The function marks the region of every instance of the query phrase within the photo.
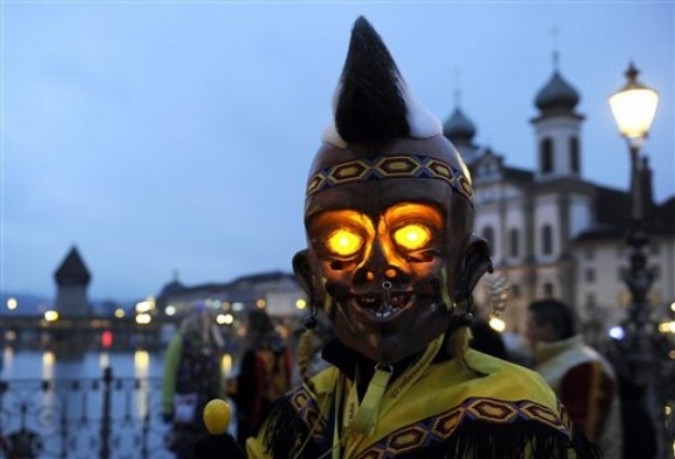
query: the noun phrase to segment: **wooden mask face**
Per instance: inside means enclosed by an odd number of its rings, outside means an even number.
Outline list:
[[[392,176],[351,181],[310,194],[306,202],[305,220],[309,249],[299,253],[294,261],[296,272],[308,290],[314,304],[321,304],[333,326],[335,334],[344,344],[376,362],[393,363],[422,349],[449,326],[458,292],[466,290],[461,281],[465,255],[470,244],[473,210],[468,199],[443,180],[438,178],[400,177],[400,168],[392,167],[395,172]],[[449,165],[446,153],[455,151],[446,140],[440,137],[426,140],[401,139],[376,150],[374,158],[391,160],[412,155],[401,152],[442,151],[441,155],[429,156]],[[312,170],[325,170],[327,165],[349,161],[349,157],[364,158],[361,148],[339,149],[324,145]]]

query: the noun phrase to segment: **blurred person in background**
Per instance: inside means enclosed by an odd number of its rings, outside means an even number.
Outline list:
[[[273,322],[269,315],[263,310],[251,310],[248,315],[247,336],[246,350],[243,355],[239,373],[236,379],[235,392],[230,395],[236,404],[237,426],[237,437],[240,444],[244,446],[246,439],[255,433],[267,414],[273,402],[290,390],[293,367],[291,352],[284,341],[275,330]]]
[[[581,335],[577,334],[574,315],[568,305],[553,299],[533,301],[528,307],[525,335],[532,348],[534,368],[552,387],[567,410],[574,424],[581,427],[589,438],[601,447],[606,459],[620,459],[622,455],[622,426],[619,388],[615,373],[610,363],[594,349],[584,343]]]
[[[222,355],[223,341],[212,314],[201,302],[183,321],[171,340],[166,351],[164,361],[164,372],[162,384],[162,416],[165,422],[172,424],[172,428],[167,437],[168,448],[180,459],[191,457],[193,445],[198,436],[206,432],[202,419],[203,408],[209,400],[223,396],[224,382],[220,367]]]

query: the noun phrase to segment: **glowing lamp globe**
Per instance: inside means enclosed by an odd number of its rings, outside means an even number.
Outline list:
[[[629,140],[640,140],[646,138],[654,118],[659,98],[657,91],[647,87],[637,81],[638,71],[631,62],[625,74],[628,80],[627,84],[619,91],[610,96],[609,101],[612,112],[621,134]]]

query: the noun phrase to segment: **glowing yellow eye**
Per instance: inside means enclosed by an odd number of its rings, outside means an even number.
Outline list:
[[[330,235],[326,243],[327,247],[332,253],[343,256],[349,256],[354,254],[360,250],[363,244],[363,238],[358,234],[346,229],[338,229]]]
[[[408,250],[416,250],[425,247],[429,242],[431,238],[431,234],[428,228],[419,224],[409,224],[395,231],[394,236],[396,244]]]

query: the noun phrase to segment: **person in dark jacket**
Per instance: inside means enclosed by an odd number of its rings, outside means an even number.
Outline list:
[[[284,395],[291,388],[292,357],[289,349],[275,330],[272,320],[267,313],[261,310],[251,310],[248,315],[247,338],[247,348],[243,355],[239,373],[236,379],[236,392],[231,395],[236,404],[237,422],[237,435],[240,445],[244,446],[246,439],[255,433],[267,415],[272,404],[276,399]]]
[[[621,404],[621,414],[623,426],[623,459],[654,459],[657,455],[657,440],[653,421],[645,406],[645,388],[632,382],[620,373],[617,374]]]

